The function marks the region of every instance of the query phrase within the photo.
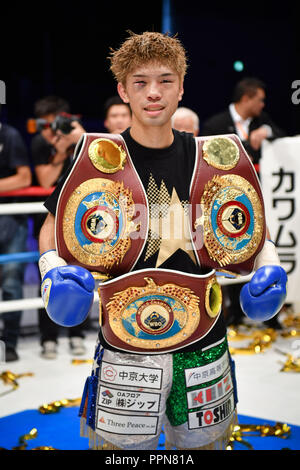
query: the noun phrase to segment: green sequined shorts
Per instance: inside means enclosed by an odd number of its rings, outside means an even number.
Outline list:
[[[227,342],[225,339],[219,345],[207,349],[194,352],[173,353],[173,382],[170,394],[167,400],[166,414],[172,426],[177,426],[189,421],[189,415],[198,411],[203,408],[207,408],[212,403],[229,394],[234,392],[233,386],[231,365],[232,361],[229,356]],[[207,413],[207,421],[202,424],[208,424],[211,418],[211,413]]]

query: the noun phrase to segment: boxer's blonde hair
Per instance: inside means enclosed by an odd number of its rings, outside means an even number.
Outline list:
[[[130,35],[116,51],[112,49],[109,58],[111,64],[110,68],[116,80],[124,85],[128,74],[138,67],[146,64],[150,62],[162,63],[171,67],[179,76],[182,81],[184,77],[187,67],[187,59],[185,49],[177,37],[157,32],[145,32],[141,34],[136,34],[130,31],[129,32]]]

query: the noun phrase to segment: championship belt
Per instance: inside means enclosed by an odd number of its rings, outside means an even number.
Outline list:
[[[263,198],[260,184],[255,170],[238,137],[234,134],[196,138],[197,155],[190,199],[192,229],[193,233],[193,244],[201,267],[220,271],[246,275],[252,272],[255,259],[265,243],[266,229]]]
[[[124,140],[120,135],[110,134],[84,134],[77,146],[74,154],[79,153],[59,196],[56,220],[56,242],[58,254],[70,264],[79,265],[106,278],[119,275],[131,270],[138,258],[144,246],[148,230],[148,203],[142,184],[132,162]]]
[[[135,271],[113,280],[109,280],[99,286],[100,325],[103,336],[106,342],[119,350],[124,351],[145,354],[155,354],[176,351],[203,338],[211,329],[218,319],[221,310],[222,300],[221,288],[216,279],[214,270],[205,275],[197,275],[187,274],[177,271],[156,268]]]

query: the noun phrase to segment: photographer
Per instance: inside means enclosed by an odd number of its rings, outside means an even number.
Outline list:
[[[72,120],[69,125],[72,129],[68,128],[63,132],[59,127],[54,132],[52,124],[56,123],[58,117],[69,115],[70,111],[69,104],[61,98],[54,96],[50,96],[40,100],[35,103],[34,111],[41,128],[40,133],[35,136],[32,141],[32,156],[36,175],[38,182],[42,187],[47,188],[56,184],[59,178],[68,167],[76,144],[81,136],[85,131],[78,121]],[[70,133],[66,133],[69,129]]]
[[[34,112],[37,119],[35,122],[36,128],[39,132],[33,137],[31,144],[31,152],[37,184],[45,188],[49,188],[57,184],[58,181],[70,164],[75,145],[85,130],[75,117],[70,115],[70,107],[67,101],[57,96],[49,96],[36,101],[34,108]],[[55,359],[57,354],[57,341],[59,326],[51,321],[44,309],[39,309],[39,326],[41,335],[42,357],[49,359]],[[83,324],[76,327],[68,329],[70,343],[71,353],[75,355],[85,354],[85,348],[83,342]],[[35,218],[35,235],[38,239],[38,234],[45,218],[45,214],[38,214]]]

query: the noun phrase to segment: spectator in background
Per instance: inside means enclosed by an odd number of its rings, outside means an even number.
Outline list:
[[[254,163],[259,163],[261,156],[261,147],[263,140],[284,137],[285,133],[273,122],[267,113],[263,111],[265,106],[266,90],[265,84],[257,78],[245,78],[236,84],[233,95],[233,101],[226,110],[209,118],[204,124],[202,131],[202,136],[236,133],[240,138],[248,154]],[[237,324],[241,323],[244,316],[240,306],[239,297],[242,284],[232,284],[224,287],[223,291],[224,295],[229,301],[227,323]],[[270,327],[281,328],[277,316],[265,323]]]
[[[263,110],[265,106],[266,90],[265,84],[257,78],[244,78],[236,84],[233,94],[233,101],[226,110],[209,118],[204,124],[202,131],[202,136],[215,135],[232,133],[236,133],[240,138],[247,152],[254,163],[258,163],[261,157],[261,146],[264,139],[274,139],[285,136],[285,132],[279,128]]]
[[[104,125],[109,133],[115,133],[119,134],[126,130],[131,124],[131,110],[129,104],[123,102],[119,96],[113,96],[106,101],[104,107],[104,116],[105,114]]]
[[[192,110],[188,108],[184,107],[179,107],[175,112],[172,117],[172,127],[179,131],[183,131],[191,133],[196,137],[199,133],[199,118],[197,114]]]
[[[0,203],[17,202],[17,198],[7,197],[1,197],[1,193],[8,191],[25,188],[31,185],[32,178],[27,149],[25,144],[19,132],[14,127],[0,122]],[[26,251],[27,233],[27,215],[19,214],[21,215],[0,215],[0,254],[12,254]],[[10,262],[1,266],[1,277],[2,299],[5,301],[21,299],[23,295],[24,263]],[[2,314],[0,318],[3,322],[3,326],[2,339],[5,343],[5,354],[6,362],[15,361],[19,359],[17,352],[17,345],[20,329],[22,311],[15,311]]]
[[[69,166],[74,149],[77,142],[81,136],[85,131],[79,122],[73,121],[71,126],[75,129],[68,134],[63,134],[61,131],[53,132],[50,126],[44,129],[32,139],[31,149],[36,176],[39,184],[44,188],[48,188],[56,184],[59,178]],[[44,120],[49,124],[53,123],[56,117],[61,113],[65,113],[70,114],[70,108],[68,102],[59,97],[53,96],[49,96],[39,100],[35,103],[34,112],[36,117]]]
[[[37,183],[44,188],[48,188],[56,185],[58,181],[70,164],[74,149],[77,142],[81,136],[85,131],[79,122],[73,121],[71,125],[74,129],[68,134],[64,134],[60,131],[54,132],[51,127],[46,127],[33,137],[31,145],[31,152]],[[39,309],[38,314],[40,333],[41,333],[42,357],[49,359],[55,359],[57,355],[57,340],[60,327],[50,319],[45,309]],[[35,103],[34,110],[36,118],[43,119],[49,124],[53,123],[56,117],[61,113],[70,113],[70,107],[68,102],[61,98],[56,96],[48,96],[39,100]],[[75,355],[84,354],[86,350],[83,342],[84,336],[83,330],[86,324],[83,324],[76,327],[68,329],[71,353]],[[45,218],[45,214],[39,214],[35,219],[35,235],[37,239],[41,227]]]

